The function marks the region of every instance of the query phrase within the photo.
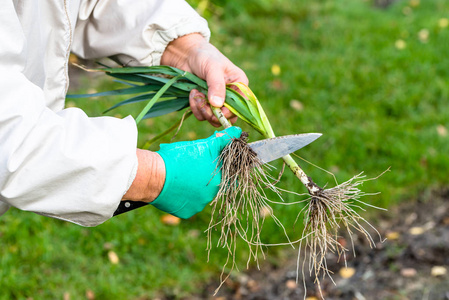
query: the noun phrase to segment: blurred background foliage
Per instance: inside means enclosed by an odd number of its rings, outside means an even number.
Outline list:
[[[302,168],[321,185],[334,185],[334,178],[316,166],[334,173],[339,183],[363,171],[369,177],[374,177],[389,168],[390,172],[362,187],[365,192],[382,192],[364,199],[371,204],[387,207],[405,200],[409,205],[432,190],[447,187],[447,177],[449,145],[449,28],[448,19],[449,3],[445,0],[400,0],[392,1],[332,0],[313,1],[275,0],[219,1],[191,0],[191,4],[209,21],[212,34],[211,42],[247,73],[251,87],[262,103],[278,135],[308,132],[322,132],[324,136],[297,154],[317,166],[302,161]],[[217,285],[221,268],[226,258],[224,249],[214,249],[207,263],[205,230],[209,221],[210,209],[174,226],[167,225],[162,213],[150,206],[112,219],[95,228],[85,228],[13,209],[0,219],[0,299],[60,299],[64,297],[106,299],[151,299],[159,295],[168,295],[176,299],[202,292],[206,281]],[[83,73],[75,69],[70,93],[81,93],[106,90],[121,86],[106,77]],[[144,121],[140,128],[139,144],[161,132],[181,117],[179,113]],[[190,140],[209,136],[215,129],[190,117],[174,140]],[[100,116],[104,110],[120,100],[99,98],[72,100],[67,105],[81,107],[89,116]],[[301,221],[293,225],[300,207],[279,205],[274,208],[277,216],[284,222],[293,239],[299,237]],[[284,242],[281,231],[267,219],[262,239],[268,242]],[[286,171],[280,186],[301,193],[305,191],[298,181]],[[279,262],[283,256],[295,254],[284,248],[270,248],[266,264]],[[121,117],[131,114],[136,118],[140,106],[111,111],[108,115]],[[246,266],[247,250],[242,242],[237,260],[241,270]],[[375,224],[375,212],[367,212],[365,216]],[[286,195],[285,202],[296,201],[296,197]],[[256,132],[249,131],[253,140],[260,139]],[[169,136],[162,142],[171,142]],[[246,129],[245,124],[236,123]]]

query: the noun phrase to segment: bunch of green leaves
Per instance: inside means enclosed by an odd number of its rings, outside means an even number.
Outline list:
[[[136,123],[139,124],[141,120],[167,114],[173,112],[183,110],[189,106],[189,94],[192,89],[196,89],[207,95],[208,87],[207,82],[191,73],[169,66],[152,66],[148,67],[125,67],[113,68],[107,67],[88,70],[96,72],[106,72],[104,73],[127,86],[119,89],[89,94],[68,95],[69,98],[97,97],[103,96],[126,95],[132,96],[125,100],[119,102],[105,111],[106,112],[122,106],[144,101],[148,102],[136,118]],[[226,97],[224,106],[249,125],[265,137],[275,137],[269,121],[259,101],[252,91],[243,83],[235,82],[228,85],[226,89]]]

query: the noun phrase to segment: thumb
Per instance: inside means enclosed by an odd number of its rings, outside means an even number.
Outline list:
[[[218,132],[215,133],[216,138],[215,136],[216,145],[219,149],[220,153],[221,152],[223,148],[227,146],[232,140],[234,138],[239,138],[241,135],[242,131],[239,127],[233,126],[222,131]]]
[[[231,138],[240,138],[240,137],[242,133],[242,129],[236,126],[232,126],[222,131],[223,132],[228,136]]]
[[[206,78],[206,79],[208,86],[208,99],[210,104],[215,107],[222,107],[224,103],[225,99],[226,89],[226,85],[224,77],[224,74],[221,72],[217,72],[211,71]]]

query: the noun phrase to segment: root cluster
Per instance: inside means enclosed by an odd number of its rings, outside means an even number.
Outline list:
[[[228,258],[223,268],[221,284],[228,278],[224,276],[226,268],[231,261],[231,271],[235,266],[235,253],[238,239],[244,240],[249,249],[248,265],[252,259],[258,264],[258,258],[261,253],[264,257],[260,235],[265,218],[269,216],[285,231],[282,225],[274,215],[271,206],[267,204],[268,199],[264,191],[265,187],[279,194],[277,188],[270,182],[274,179],[264,170],[268,167],[260,161],[256,154],[247,144],[247,134],[243,132],[242,137],[236,139],[223,150],[219,159],[219,163],[222,174],[221,186],[217,196],[212,203],[212,217],[207,231],[208,241],[207,249],[209,254],[212,248],[212,235],[214,231],[220,231],[220,236],[216,246],[228,249]]]
[[[270,167],[262,163],[257,156],[247,144],[247,135],[243,135],[225,148],[220,156],[219,167],[222,173],[221,186],[217,197],[212,203],[212,217],[207,231],[208,241],[207,249],[209,254],[212,248],[212,233],[217,231],[221,234],[216,245],[228,250],[228,258],[223,268],[220,286],[216,289],[216,293],[236,266],[235,256],[238,239],[244,241],[249,248],[248,264],[252,259],[258,264],[258,258],[260,254],[264,257],[263,248],[274,244],[264,244],[261,240],[261,231],[266,217],[270,216],[282,230],[288,242],[282,245],[292,245],[299,242],[299,249],[297,267],[297,281],[301,272],[304,281],[306,271],[312,276],[321,293],[320,282],[321,278],[328,276],[332,279],[332,272],[327,269],[326,256],[330,252],[336,254],[346,262],[346,248],[339,242],[339,233],[342,229],[347,231],[351,240],[353,250],[354,246],[352,238],[353,234],[358,232],[365,236],[373,248],[376,244],[364,226],[368,225],[380,236],[379,232],[356,211],[368,207],[378,208],[361,201],[360,197],[367,195],[358,188],[363,182],[379,178],[366,179],[364,175],[359,174],[347,181],[334,187],[327,189],[320,188],[312,182],[314,189],[308,187],[309,193],[309,198],[293,203],[278,202],[268,199],[265,193],[267,189],[275,192],[281,198],[280,192],[296,193],[280,189],[274,186],[275,179],[268,173]],[[301,237],[297,241],[291,242],[281,222],[274,216],[272,207],[267,203],[288,205],[304,203],[303,208],[299,211],[297,219],[303,215],[304,228]],[[231,263],[230,271],[225,268]]]
[[[304,228],[299,248],[297,270],[297,280],[298,280],[300,268],[304,280],[305,271],[308,270],[309,276],[313,277],[318,288],[321,294],[320,280],[327,275],[332,279],[331,272],[327,267],[326,256],[329,252],[336,254],[340,260],[342,257],[346,265],[346,257],[345,253],[350,250],[342,245],[339,240],[339,233],[341,229],[346,230],[351,240],[352,248],[354,252],[354,243],[352,238],[354,233],[358,232],[365,236],[371,247],[375,247],[375,243],[371,235],[363,225],[367,225],[379,235],[380,240],[382,240],[378,231],[354,209],[366,210],[363,206],[367,206],[380,209],[361,201],[360,197],[367,195],[358,188],[365,181],[376,179],[367,179],[361,173],[341,184],[329,189],[322,189],[306,201],[307,205],[299,212],[298,217],[304,213]],[[305,252],[303,256],[300,255],[302,250]],[[303,250],[301,246],[305,246]]]

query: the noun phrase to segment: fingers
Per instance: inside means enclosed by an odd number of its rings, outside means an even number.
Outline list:
[[[232,123],[230,124],[234,124],[237,120],[237,116],[234,115],[228,108],[224,107],[222,107],[221,110],[223,114],[226,118],[227,119]]]
[[[234,138],[240,138],[242,131],[242,129],[238,127],[234,126],[233,126],[223,130],[215,133],[215,137],[220,138],[217,142],[220,151]]]
[[[194,89],[191,92],[189,96],[189,101],[192,112],[196,118],[200,121],[206,120],[215,127],[220,127],[221,125],[218,120],[213,114],[204,94],[201,93]],[[222,107],[221,109],[224,116],[233,124],[237,121],[237,117],[226,107]]]
[[[240,138],[240,137],[242,133],[242,129],[238,127],[234,126],[231,127],[226,129],[223,131],[227,133],[226,134],[232,138]]]
[[[200,121],[207,120],[212,126],[216,127],[220,127],[221,125],[218,120],[213,114],[204,94],[201,93],[196,90],[192,90],[189,96],[189,101],[192,112],[196,118]]]
[[[230,124],[233,124],[237,121],[238,117],[236,116],[232,117],[227,119],[232,123]]]
[[[204,114],[207,113],[205,110],[204,106],[206,105],[206,101],[205,96],[197,91],[197,90],[194,89],[190,92],[189,97],[189,102],[191,110],[195,117],[200,121],[204,121],[205,119]]]

